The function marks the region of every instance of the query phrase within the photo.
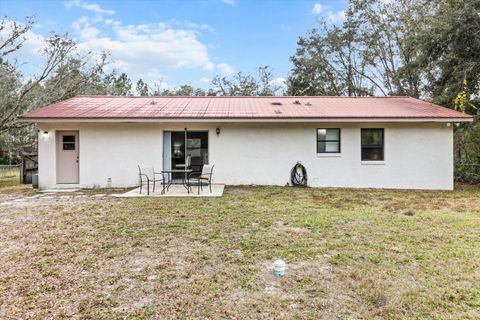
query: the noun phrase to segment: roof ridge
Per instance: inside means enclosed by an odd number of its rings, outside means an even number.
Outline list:
[[[405,98],[409,98],[418,99],[410,96],[126,96],[104,95],[79,95],[69,99],[82,97],[101,98],[142,98],[146,99],[153,98],[253,98],[257,99],[261,98],[280,99],[285,99],[290,98],[292,99],[299,98],[305,99],[310,98],[327,98],[358,99],[372,99]]]

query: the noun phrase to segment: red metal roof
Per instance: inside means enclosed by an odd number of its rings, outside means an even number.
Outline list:
[[[290,119],[362,119],[366,118],[393,119],[458,119],[458,121],[471,121],[472,117],[456,111],[410,97],[303,97],[168,97],[127,97],[105,96],[79,96],[29,112],[23,115],[20,119],[36,121],[43,119],[66,119],[70,120],[95,119],[209,119],[217,120],[226,119],[271,119],[275,120]]]

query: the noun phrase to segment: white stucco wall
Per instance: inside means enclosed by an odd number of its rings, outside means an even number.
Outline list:
[[[146,123],[114,124],[110,123],[82,124],[62,124],[44,123],[39,125],[40,132],[49,131],[48,138],[39,133],[39,180],[41,188],[56,187],[55,166],[55,130],[80,130],[80,187],[106,187],[109,177],[113,187],[135,186],[137,182],[137,165],[153,165],[160,170],[162,166],[162,130],[209,130],[209,162],[215,165],[214,180],[219,183],[232,184],[286,185],[289,181],[291,168],[299,160],[307,169],[310,187],[392,188],[423,189],[453,189],[453,137],[452,128],[443,123],[307,123],[272,124],[262,123],[214,123],[210,124],[192,123]],[[361,162],[360,128],[385,128],[385,162]],[[341,128],[341,155],[316,155],[316,128]],[[222,130],[219,136],[214,132],[218,126]]]

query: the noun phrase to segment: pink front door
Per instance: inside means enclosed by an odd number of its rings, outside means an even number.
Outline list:
[[[57,158],[57,162],[56,166],[57,170],[57,184],[75,184],[79,183],[79,131],[59,131],[56,136]]]

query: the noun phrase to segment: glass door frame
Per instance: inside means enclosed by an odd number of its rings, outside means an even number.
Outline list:
[[[186,158],[188,153],[188,145],[187,141],[188,137],[188,133],[206,133],[207,145],[207,151],[206,155],[207,160],[204,164],[208,164],[210,161],[210,130],[207,129],[203,130],[163,130],[163,146],[164,150],[163,155],[164,159],[163,160],[163,166],[164,170],[167,169],[173,169],[173,154],[172,133],[179,133],[184,132],[184,137],[183,160],[184,158],[183,164],[187,163],[186,162]],[[170,150],[169,152],[165,152],[166,148]],[[167,139],[166,136],[170,136]],[[166,156],[169,159],[165,159]],[[165,145],[168,143],[170,145]]]

